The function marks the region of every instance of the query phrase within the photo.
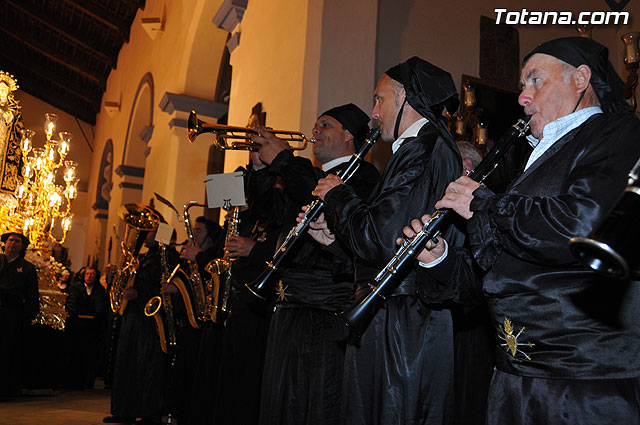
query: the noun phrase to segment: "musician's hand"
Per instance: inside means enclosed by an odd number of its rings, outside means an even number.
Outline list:
[[[250,154],[251,164],[252,168],[256,171],[265,168],[267,165],[260,160],[259,152],[255,151],[251,151]]]
[[[260,128],[253,128],[259,134],[252,137],[253,141],[261,145],[259,152],[259,159],[265,164],[271,164],[271,163],[279,153],[289,148],[289,144],[285,141],[278,138],[272,133]]]
[[[336,238],[334,234],[330,231],[324,217],[324,213],[320,213],[316,220],[309,223],[309,228],[308,233],[318,242],[323,245],[327,246],[334,242]],[[303,212],[298,214],[298,216],[296,219],[299,224],[304,216],[304,212],[308,209],[307,205],[302,207]]]
[[[134,299],[138,298],[138,292],[136,289],[132,288],[127,288],[123,289],[123,298],[128,301],[134,300]]]
[[[249,238],[238,236],[231,236],[225,245],[225,258],[247,257],[257,242]]]
[[[331,174],[326,177],[319,180],[317,185],[312,194],[320,198],[324,201],[324,198],[329,191],[335,187],[339,185],[344,184],[344,181],[334,174]]]
[[[455,181],[449,184],[446,190],[445,196],[439,201],[435,205],[436,208],[448,208],[452,209],[462,217],[468,219],[472,217],[473,213],[470,209],[470,204],[473,199],[472,193],[481,185],[465,175]]]
[[[182,248],[182,249],[180,253],[180,258],[188,259],[188,260],[192,261],[196,261],[196,255],[201,252],[200,248],[196,246],[191,245],[187,245]]]
[[[163,282],[160,292],[162,294],[174,294],[178,292],[178,288],[174,284],[165,282]]]
[[[445,245],[442,241],[442,237],[437,237],[438,242],[434,243],[432,240],[428,241],[425,247],[416,258],[419,261],[423,263],[429,263],[434,261],[441,257],[444,253]],[[405,226],[403,229],[403,233],[407,239],[414,237],[417,233],[421,231],[423,227],[423,223],[425,223],[430,219],[431,215],[424,215],[422,218],[422,222],[416,218],[411,221],[411,226]],[[400,238],[396,240],[397,245],[402,245],[406,239]]]

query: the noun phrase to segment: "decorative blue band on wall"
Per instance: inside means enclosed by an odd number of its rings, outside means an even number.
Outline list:
[[[124,165],[120,165],[115,169],[115,173],[121,177],[125,176],[136,177],[144,177],[145,172],[144,168],[132,166]]]
[[[228,105],[221,103],[185,95],[165,92],[160,102],[159,107],[165,112],[172,114],[176,111],[183,112],[189,112],[192,110],[196,110],[199,115],[205,116],[218,119],[225,115],[228,110]]]

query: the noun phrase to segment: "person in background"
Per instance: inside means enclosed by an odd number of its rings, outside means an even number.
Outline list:
[[[97,363],[100,355],[99,350],[99,343],[104,337],[104,322],[107,311],[107,300],[105,290],[98,282],[98,271],[92,267],[86,267],[83,274],[83,282],[72,284],[66,301],[65,308],[68,314],[65,329],[68,353],[66,357],[68,361],[66,385],[73,388],[93,388],[97,370]]]
[[[29,243],[28,238],[17,232],[10,232],[2,235],[0,239],[4,244],[3,254],[0,254],[0,375],[0,396],[20,396],[22,387],[22,353],[24,328],[29,325],[39,312],[39,300],[38,279],[35,267],[23,258]]]
[[[215,394],[217,387],[223,339],[223,325],[207,321],[200,324],[201,330],[193,330],[186,322],[178,331],[178,352],[175,369],[177,379],[173,385],[173,391],[177,398],[173,404],[177,409],[173,412],[180,422],[196,425],[206,425],[213,423],[215,400]],[[183,246],[179,256],[196,264],[203,283],[210,279],[210,275],[205,268],[210,261],[224,256],[224,231],[217,223],[201,216],[196,218],[193,229],[196,244]]]
[[[165,410],[165,393],[168,358],[162,351],[159,343],[154,319],[144,314],[144,308],[148,300],[160,293],[162,272],[159,243],[155,240],[156,230],[147,233],[144,243],[148,250],[140,256],[140,264],[137,270],[133,286],[123,290],[123,297],[127,302],[126,308],[123,314],[117,345],[111,396],[111,416],[104,417],[103,422],[108,423],[132,422],[137,418],[142,418],[138,423],[148,425],[159,425]]]
[[[71,274],[68,269],[64,269],[57,280],[57,286],[61,292],[69,294],[71,287]]]

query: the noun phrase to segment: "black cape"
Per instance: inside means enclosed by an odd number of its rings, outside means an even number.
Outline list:
[[[359,347],[348,345],[345,363],[345,394],[341,416],[344,424],[431,423],[447,423],[452,403],[453,353],[452,321],[450,312],[427,303],[427,295],[417,283],[415,271],[411,271],[382,310],[380,310],[362,336]],[[380,181],[367,200],[360,198],[349,187],[342,185],[331,190],[325,197],[327,221],[338,237],[355,253],[357,282],[359,287],[365,287],[397,251],[396,239],[402,235],[402,230],[412,219],[433,211],[435,202],[441,198],[447,185],[461,175],[461,161],[457,149],[451,140],[441,137],[436,129],[429,123],[423,126],[416,138],[406,140],[390,159]],[[445,234],[452,247],[462,244],[464,237],[455,227],[450,227]]]
[[[9,263],[5,255],[0,253],[0,346],[4,348],[0,352],[0,396],[11,395],[11,396],[20,395],[22,386],[22,360],[24,356],[22,352],[24,327],[33,320],[39,311],[39,296],[37,272],[33,265],[21,257]]]
[[[282,277],[275,311],[271,320],[267,345],[260,418],[260,424],[338,423],[339,416],[344,358],[343,328],[334,313],[349,305],[353,298],[353,269],[350,258],[338,257],[314,241],[309,235],[305,235],[303,240],[299,241],[292,258],[285,260],[285,270]],[[325,175],[320,169],[313,167],[308,159],[294,156],[286,151],[279,154],[270,166],[271,170],[282,177],[289,198],[283,232],[288,232],[295,223],[295,218],[303,206],[313,200],[311,193],[317,184],[317,180]],[[372,164],[364,162],[348,182],[365,197],[376,184],[379,174]],[[343,163],[326,173],[336,173],[347,165]]]
[[[128,302],[122,318],[116,353],[111,400],[111,413],[116,416],[127,417],[140,417],[154,419],[162,417],[163,413],[168,359],[160,348],[154,319],[144,315],[144,306],[149,299],[159,294],[161,283],[161,268],[159,247],[154,247],[141,257],[133,288],[137,290],[139,297]]]
[[[471,207],[475,215],[467,222],[472,251],[459,251],[431,272],[431,284],[435,273],[444,282],[448,273],[452,273],[442,292],[466,304],[481,295],[487,299],[497,341],[496,352],[498,373],[492,382],[488,408],[490,423],[509,424],[526,423],[521,418],[538,416],[543,423],[545,415],[556,418],[566,418],[567,423],[638,423],[636,390],[640,384],[640,328],[636,325],[640,307],[640,286],[638,282],[609,280],[584,267],[570,254],[568,241],[571,237],[587,235],[613,204],[626,186],[626,175],[640,155],[640,121],[631,114],[598,114],[559,140],[512,183],[505,194],[497,195],[482,187],[475,191]],[[557,403],[559,393],[571,395],[567,402]],[[635,406],[635,416],[628,416],[628,406]],[[601,410],[593,404],[595,399],[602,399]]]

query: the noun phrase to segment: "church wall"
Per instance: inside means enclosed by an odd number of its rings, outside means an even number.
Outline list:
[[[451,0],[444,2],[429,0],[379,0],[379,15],[376,73],[377,79],[390,67],[414,55],[418,55],[450,72],[459,89],[462,74],[479,77],[480,15],[496,19],[495,8],[505,8],[509,11],[521,11],[524,7],[529,11],[572,11],[575,17],[581,11],[609,11],[607,3],[600,0],[590,0],[563,2],[548,0],[513,0],[508,2]],[[629,25],[600,25],[594,27],[592,38],[608,47],[612,62],[623,79],[627,76],[622,62],[623,46],[619,36],[627,32],[640,29],[640,4],[630,1],[624,9],[630,12]],[[520,59],[541,42],[560,37],[577,36],[577,32],[572,25],[513,25],[519,31]]]
[[[337,105],[352,102],[369,112],[374,84],[377,6],[373,2],[362,0],[346,2],[335,0],[313,1],[278,0],[274,2],[250,1],[242,20],[240,44],[231,54],[232,76],[229,121],[230,125],[246,125],[252,106],[260,100],[267,115],[267,126],[274,128],[301,131],[311,138],[311,131],[318,114]],[[248,154],[235,152],[226,155],[225,171],[229,172],[248,162]],[[312,149],[308,148],[299,155],[310,157]]]
[[[144,167],[144,177],[113,174],[113,186],[108,212],[106,245],[111,237],[115,251],[118,250],[113,229],[114,224],[122,238],[124,227],[116,214],[121,204],[128,202],[148,203],[156,191],[173,202],[179,210],[186,201],[193,200],[204,201],[204,183],[208,145],[204,143],[188,144],[185,128],[180,126],[180,121],[186,122],[188,113],[174,110],[164,112],[160,105],[166,92],[212,100],[226,35],[224,31],[217,29],[211,21],[222,0],[173,1],[161,0],[148,0],[144,10],[139,10],[132,26],[129,42],[124,44],[118,58],[117,67],[110,74],[103,100],[119,102],[121,110],[110,115],[103,107],[98,116],[95,131],[96,147],[91,169],[98,169],[104,144],[111,138],[114,149],[114,171],[121,165]],[[152,39],[141,25],[141,18],[163,16],[163,9],[166,16],[164,31],[160,32]],[[103,223],[95,219],[90,222],[87,237],[88,254],[95,254]],[[184,238],[184,229],[170,209],[156,201],[155,206],[178,231],[179,239]],[[92,176],[88,192],[94,195],[97,185],[97,176]],[[100,268],[106,264],[106,246],[100,248]],[[138,91],[141,84],[147,84],[153,91],[146,94]],[[151,137],[139,134],[146,125],[151,127]],[[112,263],[116,255],[112,252]]]
[[[303,131],[308,134],[310,129],[302,128],[301,105],[305,102],[302,83],[304,76],[306,55],[316,57],[318,46],[310,45],[307,39],[308,21],[320,18],[308,15],[309,2],[305,0],[275,0],[267,2],[249,1],[240,26],[241,32],[239,45],[231,54],[232,77],[228,124],[235,126],[246,126],[253,106],[258,102],[262,102],[263,109],[266,113],[266,125],[276,129]],[[247,164],[249,155],[245,152],[225,152],[225,172],[234,171],[238,166]],[[313,92],[306,95],[314,96]]]

